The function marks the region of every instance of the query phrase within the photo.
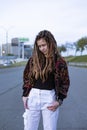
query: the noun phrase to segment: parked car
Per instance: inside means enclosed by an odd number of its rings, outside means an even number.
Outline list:
[[[7,62],[3,63],[3,66],[9,66],[13,63],[11,62]]]

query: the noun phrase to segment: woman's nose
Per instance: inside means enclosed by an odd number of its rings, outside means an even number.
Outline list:
[[[43,48],[45,47],[41,46],[41,50],[45,49]]]

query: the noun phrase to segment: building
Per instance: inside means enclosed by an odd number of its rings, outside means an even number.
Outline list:
[[[1,54],[2,56],[10,54],[11,53],[10,49],[11,51],[11,43],[8,43],[8,45],[6,44],[2,44],[1,47]]]
[[[29,45],[29,39],[27,38],[12,38],[11,43],[11,54],[15,55],[16,56],[19,58],[29,58],[32,53],[32,47],[33,46]]]

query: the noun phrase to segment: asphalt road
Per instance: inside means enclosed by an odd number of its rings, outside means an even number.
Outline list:
[[[24,67],[18,67],[16,68],[0,69],[0,130],[23,130],[23,120],[22,115],[24,111],[23,104],[21,99],[22,93],[22,76]],[[69,72],[71,84],[69,89],[68,96],[64,101],[63,105],[60,107],[60,111],[58,123],[58,130],[87,130],[87,69],[83,68],[69,67]],[[42,123],[40,123],[39,130],[42,130]]]

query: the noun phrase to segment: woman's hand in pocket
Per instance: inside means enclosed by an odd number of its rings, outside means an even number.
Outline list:
[[[55,101],[51,104],[53,105],[48,106],[47,108],[52,111],[55,111],[59,106],[59,102],[57,101]]]

